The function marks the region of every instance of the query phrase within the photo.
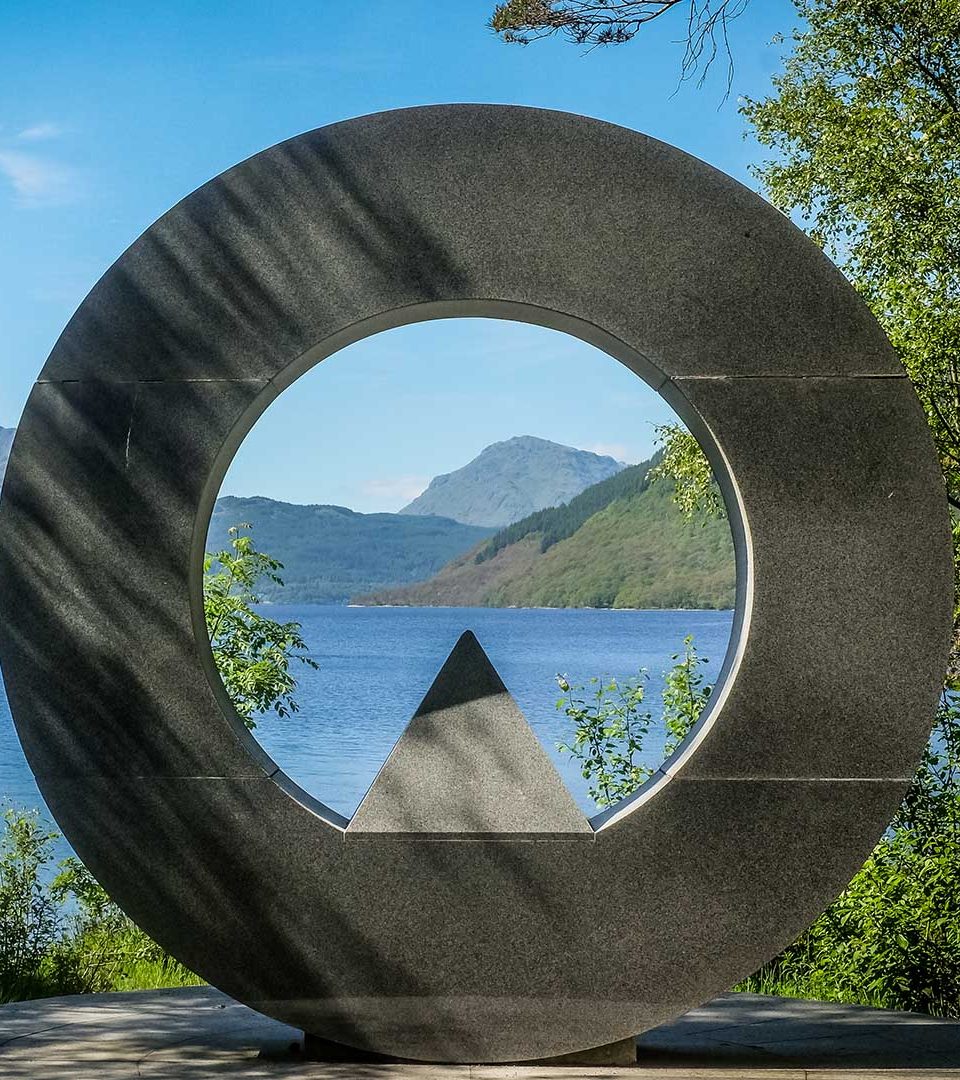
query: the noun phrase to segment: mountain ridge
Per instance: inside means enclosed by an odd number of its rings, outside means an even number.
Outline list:
[[[247,497],[224,496],[217,500],[208,532],[207,550],[222,550],[228,545],[228,528],[245,523],[251,525],[256,547],[282,561],[284,586],[265,585],[261,592],[266,601],[295,603],[344,603],[355,593],[426,579],[463,551],[473,547],[493,531],[433,516],[381,513],[365,514],[332,504],[292,504],[261,496]]]
[[[674,502],[671,484],[649,482],[650,461],[596,484],[568,505],[537,513],[499,532],[453,560],[425,582],[353,597],[351,603],[368,606],[595,607],[600,608],[730,608],[734,604],[736,576],[732,542],[727,522],[712,517],[686,522]]]
[[[0,427],[0,484],[2,484],[14,437],[16,433],[16,429],[8,429]]]
[[[565,503],[590,486],[622,470],[625,466],[613,458],[525,434],[491,444],[464,466],[451,472],[435,476],[423,492],[398,512],[407,515],[432,514],[483,527],[501,528],[544,508]]]
[[[251,523],[257,546],[284,562],[285,587],[266,586],[262,594],[268,602],[396,604],[419,606],[644,607],[730,607],[734,601],[735,579],[732,544],[726,523],[707,518],[692,526],[681,518],[667,483],[650,484],[648,473],[656,458],[632,467],[598,455],[523,435],[490,447],[552,448],[600,461],[600,470],[615,470],[557,506],[541,508],[499,528],[469,524],[426,512],[366,514],[333,504],[292,504],[264,497],[221,496],[214,508],[207,545],[215,551],[227,546],[229,526]],[[0,483],[16,430],[0,428]]]

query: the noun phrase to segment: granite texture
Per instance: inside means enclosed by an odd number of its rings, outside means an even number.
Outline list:
[[[788,219],[733,179],[668,145],[624,128],[570,114],[514,107],[463,105],[384,112],[309,132],[264,151],[212,180],[163,216],[108,270],[69,324],[44,369],[42,379],[197,379],[273,378],[295,358],[345,328],[405,307],[432,302],[503,301],[578,318],[629,344],[666,375],[903,374],[893,350],[836,268]]]
[[[72,319],[39,377],[13,448],[0,507],[0,659],[17,727],[47,803],[79,854],[128,912],[167,949],[224,991],[274,1017],[348,1046],[425,1061],[517,1061],[575,1052],[648,1030],[724,990],[790,941],[848,882],[890,819],[925,741],[950,636],[950,552],[942,487],[920,409],[882,331],[833,266],[783,216],[737,183],[676,150],[634,132],[564,114],[497,106],[443,106],[370,116],[302,135],[237,166],[178,204],[117,260]],[[263,408],[302,372],[354,339],[406,322],[463,315],[520,318],[572,332],[602,347],[661,390],[704,443],[727,496],[739,567],[737,619],[723,687],[686,751],[636,797],[585,824],[563,796],[506,690],[469,639],[395,752],[353,826],[290,783],[244,730],[216,677],[202,619],[201,559],[210,513],[229,460]],[[484,767],[484,747],[504,738],[524,758]],[[481,772],[492,788],[474,802],[453,777],[475,785]],[[884,709],[857,709],[867,691]]]
[[[254,758],[256,744],[235,718],[225,719],[219,679],[212,683],[195,643],[200,570],[194,550],[205,538],[205,526],[198,526],[196,508],[222,443],[264,391],[264,383],[65,383],[39,383],[32,392],[16,437],[20,467],[8,471],[0,504],[0,575],[3,611],[29,613],[23,622],[4,620],[2,664],[20,672],[5,683],[24,749],[34,774],[263,775],[264,765]]]
[[[742,503],[750,551],[749,635],[722,709],[723,724],[699,735],[695,754],[673,756],[665,769],[693,777],[912,777],[917,763],[917,749],[928,735],[944,673],[943,630],[952,612],[953,566],[948,550],[942,481],[917,398],[906,379],[809,378],[805,379],[677,379],[667,397],[680,393],[719,438]]]
[[[510,1061],[604,1044],[657,1025],[711,996],[713,985],[730,985],[794,937],[863,860],[876,840],[877,826],[904,791],[902,784],[880,781],[675,780],[623,821],[600,831],[594,844],[500,840],[348,842],[267,779],[44,780],[44,792],[54,816],[71,821],[71,839],[82,859],[89,862],[109,843],[113,859],[98,869],[104,885],[137,922],[191,967],[232,996],[282,1020],[353,1046],[406,1058]]]

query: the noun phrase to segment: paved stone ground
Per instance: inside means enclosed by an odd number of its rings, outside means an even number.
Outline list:
[[[637,1067],[453,1066],[309,1063],[296,1060],[289,1051],[300,1035],[293,1029],[255,1013],[214,990],[202,987],[176,990],[54,998],[0,1007],[0,1079],[5,1080],[126,1080],[137,1076],[158,1080],[217,1078],[288,1078],[295,1080],[567,1080],[571,1077],[642,1080],[676,1080],[687,1076],[703,1080],[862,1080],[907,1077],[960,1080],[960,1023],[911,1014],[730,993],[639,1039]]]

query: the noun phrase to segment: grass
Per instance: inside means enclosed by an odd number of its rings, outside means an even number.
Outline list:
[[[827,974],[811,973],[810,977],[801,981],[792,980],[762,969],[733,988],[735,992],[744,992],[767,996],[772,996],[830,1003],[857,1005],[879,1009],[894,1008],[882,995],[851,992],[849,988],[840,989]]]
[[[116,991],[130,991],[175,988],[206,985],[205,981],[175,960],[169,957],[158,960],[148,959],[135,962],[118,975],[112,988]]]

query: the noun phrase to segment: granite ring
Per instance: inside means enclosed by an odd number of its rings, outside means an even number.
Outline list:
[[[630,130],[568,114],[516,107],[455,105],[387,112],[321,128],[268,149],[204,185],[152,225],[103,276],[61,334],[32,392],[12,451],[0,506],[0,660],[20,739],[47,803],[75,849],[132,917],[173,954],[229,995],[324,1038],[421,1061],[501,1061],[540,1058],[614,1041],[658,1024],[727,988],[789,942],[847,883],[889,821],[926,741],[947,656],[953,576],[942,482],[920,406],[888,341],[839,271],[785,218],[737,182],[679,151]],[[374,816],[360,829],[295,789],[244,731],[213,672],[200,607],[200,552],[219,481],[238,444],[268,403],[306,369],[351,341],[405,322],[460,315],[520,318],[569,331],[599,345],[661,391],[699,435],[724,483],[739,557],[739,622],[721,695],[690,742],[634,800],[589,823],[542,819],[466,822],[459,833]],[[507,698],[471,658],[456,707],[501,708]],[[863,710],[865,688],[885,710]]]

